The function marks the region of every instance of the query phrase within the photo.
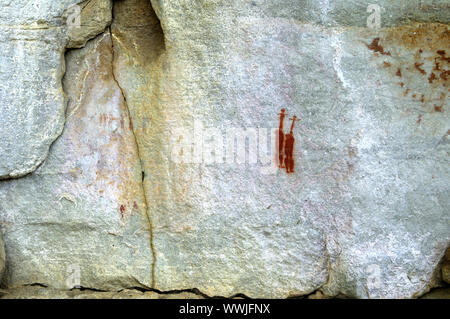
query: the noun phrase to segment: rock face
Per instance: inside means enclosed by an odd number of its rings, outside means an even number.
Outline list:
[[[366,1],[252,1],[124,0],[113,3],[99,0],[80,3],[81,29],[67,29],[60,20],[71,12],[63,9],[76,2],[48,3],[40,16],[5,10],[0,16],[9,33],[38,34],[33,41],[0,38],[7,54],[0,58],[2,116],[7,122],[1,129],[0,152],[0,177],[29,176],[0,182],[0,215],[8,259],[8,287],[38,283],[61,289],[76,286],[110,290],[144,286],[164,291],[196,288],[208,295],[278,298],[315,293],[315,297],[416,298],[438,284],[437,268],[450,241],[449,216],[449,132],[448,93],[450,62],[450,12],[447,1],[412,1],[404,2],[380,1],[380,29],[367,28],[368,10]],[[282,108],[285,112],[284,133],[290,132],[292,122],[294,172],[278,167],[278,126]],[[60,58],[66,47],[83,47],[65,53],[67,69],[61,86],[64,63]],[[34,47],[23,56],[16,43]],[[28,29],[44,21],[53,27]],[[45,68],[28,64],[46,60]],[[67,111],[62,87],[67,97]]]
[[[0,193],[1,210],[8,214],[9,222],[5,227],[5,238],[10,269],[8,281],[12,287],[29,283],[39,283],[62,289],[74,286],[92,287],[105,290],[120,287],[150,286],[152,279],[151,265],[152,259],[149,226],[144,195],[142,189],[140,163],[125,101],[112,73],[112,45],[109,33],[105,33],[88,43],[83,49],[67,53],[67,69],[64,85],[69,101],[64,132],[52,147],[52,151],[42,166],[30,176],[2,183]]]
[[[69,43],[66,45],[70,48],[76,48],[83,47],[86,43],[86,41],[94,37],[111,25],[112,17],[112,10],[113,4],[112,0],[91,0],[82,2],[77,6],[68,6],[68,17],[69,25],[68,29]],[[70,27],[71,24],[79,23],[79,27],[75,26]]]
[[[64,48],[81,44],[104,29],[111,21],[111,0],[90,1],[84,10],[81,5],[76,6],[83,1],[72,0],[56,1],[3,1],[0,5],[0,49],[2,53],[0,57],[0,129],[0,179],[20,177],[33,172],[46,158],[50,146],[61,133],[64,125],[65,100],[61,81],[64,74]],[[98,21],[86,25],[77,24],[74,17],[81,15],[80,23],[85,22],[85,17],[89,18],[95,13]],[[72,8],[79,8],[79,12]]]
[[[298,17],[287,1],[273,7],[257,1],[247,5],[218,1],[195,5],[186,1],[154,1],[153,5],[161,23],[165,38],[165,51],[160,59],[162,73],[153,94],[151,107],[144,107],[148,118],[165,119],[152,122],[152,134],[137,135],[147,153],[143,160],[153,180],[145,184],[154,226],[155,283],[158,290],[194,286],[209,294],[229,295],[239,292],[252,296],[277,297],[309,293],[319,288],[327,294],[366,297],[412,297],[426,290],[432,280],[434,270],[448,244],[448,98],[448,25],[437,23],[403,25],[392,20],[391,27],[376,31],[354,26],[352,21],[312,24],[314,18]],[[268,174],[261,155],[254,164],[239,164],[237,159],[227,162],[209,155],[222,140],[226,143],[227,129],[277,128],[280,108],[286,108],[288,115],[301,118],[294,131],[297,143],[293,153],[298,163],[292,175],[280,170]],[[194,154],[203,144],[204,150],[198,160],[186,146],[180,159],[173,156],[181,138],[189,140],[189,135],[178,133],[177,128],[185,128],[192,133],[196,122],[206,128],[198,133]],[[258,144],[260,153],[265,153],[265,139]],[[159,144],[153,142],[154,136],[160,136]],[[323,17],[332,18],[334,14],[326,13]]]
[[[129,290],[125,289],[119,292],[109,292],[87,291],[74,290],[68,291],[32,286],[30,287],[25,287],[9,289],[5,291],[3,295],[0,289],[0,299],[202,299],[202,297],[193,293],[185,292],[170,294],[159,294],[155,292],[147,291],[149,292],[141,292],[137,290]]]

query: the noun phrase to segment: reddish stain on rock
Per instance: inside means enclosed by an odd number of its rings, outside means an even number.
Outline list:
[[[402,73],[400,68],[399,67],[396,73],[396,76],[401,77],[402,77]]]
[[[378,37],[374,39],[371,44],[366,44],[368,48],[369,49],[377,53],[379,53],[385,55],[391,56],[391,53],[384,50],[384,48],[379,44],[380,38]]]
[[[443,111],[442,106],[439,106],[435,105],[434,108],[435,112],[442,112]]]
[[[433,73],[431,73],[428,79],[429,83],[433,83],[433,80],[436,80],[437,78],[435,74]]]
[[[417,70],[422,74],[425,75],[426,73],[426,71],[425,70],[420,67],[422,67],[424,63],[422,63],[416,62],[414,65]]]
[[[447,81],[449,76],[450,76],[450,70],[445,70],[447,71],[443,71],[440,75],[440,77],[443,81]]]
[[[419,115],[418,118],[417,123],[419,126],[422,120],[422,115]]]
[[[441,59],[447,62],[450,62],[450,57],[446,57],[446,51],[444,50],[438,50],[437,53],[438,54],[441,56]]]
[[[124,216],[124,212],[125,214],[126,209],[125,205],[120,205],[120,212],[123,219]]]

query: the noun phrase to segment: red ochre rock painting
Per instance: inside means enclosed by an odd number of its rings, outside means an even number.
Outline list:
[[[285,109],[281,109],[281,112],[279,113],[280,119],[278,131],[278,165],[279,168],[285,168],[287,173],[289,174],[294,172],[295,162],[293,155],[295,140],[293,133],[295,122],[299,120],[295,114],[291,119],[288,119],[292,121],[290,132],[287,134],[284,133],[284,119],[286,115]]]

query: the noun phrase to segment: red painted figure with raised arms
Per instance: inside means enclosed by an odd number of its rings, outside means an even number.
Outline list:
[[[279,114],[280,116],[280,120],[278,132],[278,164],[279,168],[283,168],[284,166],[284,145],[285,135],[283,131],[284,122],[285,114],[285,109],[283,108]]]
[[[284,147],[285,159],[285,164],[286,172],[289,173],[293,173],[294,171],[294,165],[295,165],[293,157],[293,153],[295,141],[295,139],[293,135],[293,130],[295,122],[299,119],[294,115],[295,116],[289,120],[292,120],[292,124],[290,129],[290,133],[285,136],[285,143]]]

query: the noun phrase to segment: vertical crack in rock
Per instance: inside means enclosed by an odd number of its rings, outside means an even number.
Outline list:
[[[131,0],[129,1],[114,1],[112,18],[113,22],[109,30],[112,42],[113,58],[113,74],[125,100],[130,119],[131,126],[137,147],[141,165],[143,191],[146,203],[146,214],[149,227],[151,252],[153,257],[152,266],[152,288],[156,287],[155,275],[156,269],[156,253],[154,247],[154,227],[150,212],[154,206],[149,195],[149,185],[155,186],[152,180],[154,176],[151,165],[154,159],[146,145],[152,145],[151,149],[159,149],[157,141],[160,137],[155,127],[160,114],[155,114],[154,93],[158,86],[159,64],[159,58],[165,47],[164,35],[159,21],[149,0]]]
[[[130,128],[133,135],[138,157],[140,162],[140,166],[143,173],[142,183],[141,181],[142,190],[146,207],[145,208],[147,223],[149,228],[150,240],[150,248],[152,255],[151,278],[151,288],[154,288],[155,284],[155,280],[154,276],[155,274],[155,270],[156,256],[153,244],[153,228],[150,216],[149,215],[149,205],[145,188],[144,183],[144,172],[139,144],[136,135],[132,117],[126,97],[122,88],[116,76],[114,67],[116,59],[114,47],[114,37],[110,27],[108,28],[111,39],[112,63],[111,67],[112,71],[111,72],[112,76],[118,87],[124,100],[124,103],[126,107],[130,123]],[[114,22],[114,15],[113,20]]]

